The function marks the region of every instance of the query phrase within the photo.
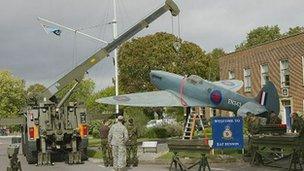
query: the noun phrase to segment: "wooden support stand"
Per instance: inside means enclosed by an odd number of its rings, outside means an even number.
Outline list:
[[[169,140],[168,143],[169,150],[173,152],[173,155],[169,170],[171,171],[175,171],[179,170],[183,171],[187,171],[194,167],[194,166],[198,166],[198,171],[206,171],[206,169],[211,170],[208,162],[206,154],[210,152],[210,148],[208,144],[205,144],[205,140],[204,139],[186,140],[181,140],[177,139],[175,140]],[[189,166],[187,166],[183,164],[178,155],[179,152],[198,152],[202,155],[200,159]]]
[[[289,158],[288,171],[292,171],[303,170],[302,162],[301,159],[304,160],[303,152],[304,150],[304,138],[297,135],[289,134],[291,135],[285,134],[287,135],[256,135],[252,136],[250,141],[250,145],[252,149],[252,156],[250,164],[253,165],[258,165],[260,164],[275,167],[282,167],[277,164],[277,162],[284,159]],[[273,155],[271,158],[271,154],[275,155],[275,158]]]

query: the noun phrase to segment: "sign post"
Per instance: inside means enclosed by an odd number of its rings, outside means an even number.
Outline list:
[[[228,148],[236,148],[241,149],[244,147],[243,128],[243,121],[242,117],[215,117],[213,118],[212,119],[212,132],[213,144],[213,148],[221,149]]]

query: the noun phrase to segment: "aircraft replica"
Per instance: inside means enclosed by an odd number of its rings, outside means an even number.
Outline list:
[[[223,80],[215,82],[211,82],[203,79],[197,75],[193,75],[186,77],[172,73],[158,70],[152,70],[150,73],[150,82],[160,90],[158,91],[128,94],[97,99],[96,102],[105,104],[130,106],[147,107],[209,107],[222,110],[231,111],[235,113],[239,116],[244,116],[248,111],[256,115],[262,115],[268,112],[273,111],[278,114],[279,112],[279,98],[275,86],[269,80],[261,90],[256,98],[249,98],[241,95],[236,92],[243,86],[243,82],[238,80]]]

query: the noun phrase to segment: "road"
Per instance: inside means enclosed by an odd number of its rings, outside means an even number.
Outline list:
[[[19,159],[21,162],[22,167],[23,171],[42,171],[40,170],[47,171],[82,171],[86,170],[95,171],[111,171],[114,169],[105,167],[100,163],[96,163],[90,160],[91,161],[86,161],[85,164],[74,165],[70,165],[66,164],[63,162],[57,162],[52,166],[42,166],[28,165],[26,161],[24,156],[21,154],[19,154]],[[216,164],[212,163],[211,166],[212,171],[244,171],[242,170],[251,171],[283,171],[284,169],[273,168],[265,167],[252,167],[250,166],[246,163],[226,163]],[[0,137],[0,171],[5,171],[9,163],[6,150],[11,140],[8,138],[4,138]],[[135,168],[129,168],[128,171],[144,171],[142,170],[149,171],[168,171],[169,169],[167,165],[140,165],[139,167]],[[197,168],[194,168],[193,171],[197,170]]]

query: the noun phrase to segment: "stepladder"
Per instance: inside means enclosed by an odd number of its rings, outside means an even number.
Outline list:
[[[183,139],[188,139],[192,140],[192,139],[194,136],[196,130],[199,130],[200,127],[202,131],[202,134],[206,137],[204,126],[202,119],[202,117],[199,112],[198,113],[195,109],[194,111],[190,111],[190,112],[187,117],[186,123],[185,123],[183,135]]]

